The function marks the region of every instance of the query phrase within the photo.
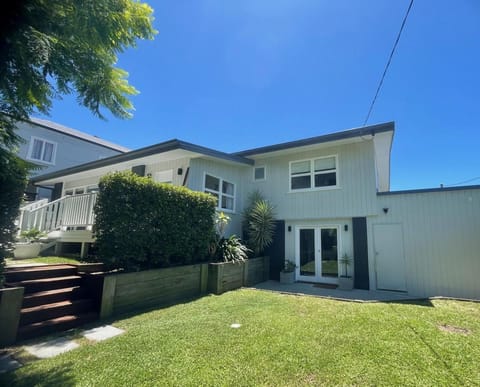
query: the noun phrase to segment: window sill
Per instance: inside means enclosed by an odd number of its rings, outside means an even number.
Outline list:
[[[34,163],[43,164],[41,165],[55,166],[55,162],[48,162],[41,160],[35,159],[28,157],[26,157],[27,160],[32,162]]]
[[[340,186],[329,186],[327,187],[309,188],[305,189],[301,189],[291,190],[291,189],[286,193],[292,194],[297,193],[314,192],[318,192],[334,190],[339,190],[343,188]]]

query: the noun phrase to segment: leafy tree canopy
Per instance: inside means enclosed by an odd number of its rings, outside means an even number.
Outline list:
[[[135,46],[138,39],[152,39],[156,32],[153,28],[153,11],[151,7],[136,0],[16,0],[3,7],[0,16],[0,113],[0,138],[0,144],[11,149],[19,140],[14,131],[15,121],[26,118],[35,111],[49,113],[53,99],[76,91],[78,103],[87,107],[98,117],[103,118],[101,108],[108,108],[116,117],[129,118],[133,107],[128,97],[138,92],[127,81],[127,72],[115,66],[118,54],[127,48]]]

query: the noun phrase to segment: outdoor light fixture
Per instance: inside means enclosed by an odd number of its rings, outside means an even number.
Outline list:
[[[346,223],[344,226],[344,231],[348,231],[348,226]]]
[[[182,175],[183,173],[183,169],[182,168],[178,168],[177,171],[177,175]]]
[[[288,232],[291,232],[292,229],[291,226],[288,226]]]
[[[386,215],[388,213],[389,209],[390,208],[385,208],[387,207],[383,208],[383,211]]]

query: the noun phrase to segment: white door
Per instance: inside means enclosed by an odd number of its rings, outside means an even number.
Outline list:
[[[403,291],[407,291],[406,282],[406,268],[404,255],[402,224],[379,224],[374,226],[374,239],[375,257],[376,271],[377,289],[388,290]]]
[[[338,283],[338,257],[339,237],[338,226],[320,226],[316,227],[302,226],[296,228],[296,278],[301,281],[311,282]]]

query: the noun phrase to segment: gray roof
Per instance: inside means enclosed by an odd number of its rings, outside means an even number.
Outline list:
[[[124,153],[130,151],[130,149],[122,146],[102,139],[97,137],[53,122],[46,120],[38,118],[30,117],[26,122],[36,125],[41,126],[47,129],[51,130],[77,138],[98,145],[120,152]]]
[[[352,138],[361,136],[374,135],[381,132],[394,131],[394,122],[388,122],[380,124],[374,125],[338,132],[328,134],[279,144],[251,149],[234,153],[235,155],[244,156],[252,156],[252,155],[268,153],[276,151],[305,146]]]
[[[117,155],[91,162],[30,178],[32,182],[38,182],[93,169],[111,165],[118,163],[132,160],[143,157],[178,149],[194,152],[207,156],[213,157],[227,161],[248,165],[253,165],[255,161],[241,156],[230,154],[175,139],[164,142],[125,153]]]

